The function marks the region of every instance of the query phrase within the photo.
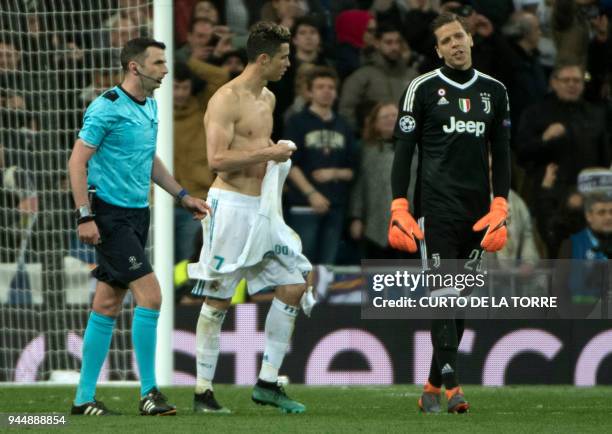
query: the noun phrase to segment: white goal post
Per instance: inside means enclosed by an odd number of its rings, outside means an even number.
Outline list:
[[[0,383],[29,383],[47,381],[74,382],[80,367],[82,337],[90,308],[95,283],[89,274],[96,260],[93,250],[79,243],[75,235],[73,205],[68,182],[67,161],[81,125],[85,108],[95,97],[121,80],[119,53],[125,41],[137,36],[152,36],[166,44],[169,73],[160,89],[156,93],[159,109],[158,154],[171,171],[173,147],[172,81],[173,49],[173,1],[167,0],[0,0]],[[172,384],[173,360],[172,342],[174,297],[173,290],[173,202],[170,196],[156,188],[154,193],[152,226],[148,252],[162,288],[163,304],[158,330],[157,373],[159,385]],[[100,381],[135,381],[138,377],[131,341],[132,298],[128,295],[114,333],[110,352],[101,373]]]
[[[174,284],[173,273],[174,255],[167,252],[174,252],[174,224],[173,199],[156,185],[155,189],[154,226],[154,268],[162,289],[162,303],[161,312],[158,328],[158,338],[156,358],[156,366],[157,380],[160,386],[172,385],[173,365],[172,337],[174,326]],[[166,43],[166,57],[168,61],[169,71],[162,86],[156,92],[160,120],[158,133],[157,154],[172,173],[173,169],[173,61],[173,0],[154,0],[154,38]]]

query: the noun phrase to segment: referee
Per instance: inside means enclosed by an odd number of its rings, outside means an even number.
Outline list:
[[[121,53],[121,62],[125,77],[122,83],[101,95],[90,104],[84,116],[83,126],[75,143],[69,163],[70,182],[77,211],[78,236],[82,242],[95,245],[99,266],[92,272],[97,281],[91,314],[84,335],[81,374],[71,414],[96,416],[112,414],[101,401],[95,400],[95,388],[102,365],[108,353],[114,326],[127,290],[131,290],[137,305],[132,320],[132,340],[141,381],[139,412],[143,415],[175,415],[176,409],[157,388],[155,374],[156,331],[161,303],[160,285],[145,254],[145,248],[149,226],[149,193],[151,180],[175,197],[183,207],[192,212],[195,218],[202,219],[210,209],[204,200],[191,197],[175,180],[155,154],[158,127],[157,104],[152,95],[167,73],[164,44],[149,38],[136,38],[127,42]],[[95,189],[95,195],[88,197],[88,189]]]
[[[442,13],[432,23],[438,56],[444,60],[444,66],[414,79],[403,94],[399,104],[399,115],[394,134],[395,152],[391,178],[393,198],[388,236],[391,247],[410,252],[417,252],[416,240],[425,240],[425,248],[420,253],[431,259],[434,267],[442,261],[460,259],[467,272],[474,271],[482,257],[483,251],[498,251],[506,242],[507,197],[510,183],[509,146],[509,114],[507,94],[502,83],[474,69],[471,58],[472,38],[463,19],[451,13]],[[463,334],[464,319],[432,320],[431,335],[434,350],[429,376],[419,403],[422,412],[440,413],[441,386],[445,386],[448,413],[465,413],[470,408],[459,385],[456,370],[457,350]],[[413,214],[424,219],[424,232],[420,229],[412,215],[406,195],[410,179],[410,165],[416,145],[420,156]],[[454,288],[440,289],[438,293],[457,293]],[[489,174],[489,154],[492,159],[492,180]]]

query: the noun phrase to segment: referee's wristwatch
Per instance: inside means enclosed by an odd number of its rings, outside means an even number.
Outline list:
[[[77,226],[78,225],[94,220],[95,215],[92,213],[88,205],[81,205],[76,211]]]

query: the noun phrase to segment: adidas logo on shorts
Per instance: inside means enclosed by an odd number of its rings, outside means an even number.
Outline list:
[[[449,374],[454,372],[453,368],[448,364],[448,363],[444,365],[444,366],[441,370],[441,374],[444,375]]]

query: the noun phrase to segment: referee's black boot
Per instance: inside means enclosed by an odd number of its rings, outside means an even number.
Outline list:
[[[102,401],[96,401],[94,397],[94,401],[77,406],[73,404],[70,414],[73,415],[98,416],[102,416],[119,415],[119,413],[114,412],[106,408]]]
[[[172,416],[176,415],[176,407],[167,403],[167,398],[156,388],[152,388],[141,400],[139,405],[140,415],[163,416]]]

